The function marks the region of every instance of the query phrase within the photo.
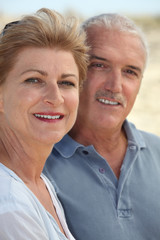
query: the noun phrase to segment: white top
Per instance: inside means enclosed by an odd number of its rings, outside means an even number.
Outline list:
[[[67,238],[63,234],[60,230],[57,223],[50,213],[46,210],[37,198],[24,183],[14,172],[0,163],[0,239],[7,240],[68,240],[75,240],[68,229],[64,214],[63,208],[58,199],[54,189],[52,185],[48,179],[42,173],[41,177],[45,183],[48,190],[50,194],[58,216]]]

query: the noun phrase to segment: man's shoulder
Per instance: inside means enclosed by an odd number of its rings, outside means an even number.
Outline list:
[[[147,144],[149,142],[151,144],[160,144],[160,136],[157,135],[153,133],[139,129],[132,123],[128,121],[126,121],[124,127],[125,125],[125,130],[127,134],[128,139],[134,140],[139,142],[137,143],[144,142],[142,143]]]
[[[156,159],[159,159],[160,153],[160,136],[157,135],[153,133],[139,129],[138,129],[133,125],[131,123],[132,132],[134,136],[135,141],[137,145],[140,149],[144,149],[143,153],[146,153],[148,157],[149,155],[150,154],[151,154],[150,157],[151,156]]]
[[[157,135],[153,133],[141,130],[138,130],[144,139],[146,143],[148,143],[152,145],[159,145],[160,147],[160,136]]]

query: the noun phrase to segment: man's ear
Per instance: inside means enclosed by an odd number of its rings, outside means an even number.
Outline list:
[[[2,86],[0,86],[0,112],[3,112],[3,99]]]

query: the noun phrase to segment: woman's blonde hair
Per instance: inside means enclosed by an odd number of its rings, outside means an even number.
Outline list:
[[[46,8],[42,8],[32,15],[27,15],[23,17],[20,21],[13,22],[8,24],[3,30],[0,36],[0,84],[2,84],[5,80],[9,71],[12,69],[16,61],[17,56],[20,51],[26,47],[56,48],[67,51],[72,53],[78,68],[79,72],[80,85],[82,85],[82,81],[86,78],[86,74],[88,62],[88,46],[85,44],[86,38],[84,31],[80,31],[78,25],[78,20],[72,17],[68,18],[64,18],[62,15],[55,11],[50,10]]]

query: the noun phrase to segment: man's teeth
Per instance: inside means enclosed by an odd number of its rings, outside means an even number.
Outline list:
[[[120,103],[116,102],[115,102],[104,99],[98,99],[98,101],[104,103],[104,104],[117,105]]]
[[[59,119],[60,117],[60,115],[53,116],[49,115],[33,114],[35,115],[35,116],[39,118],[52,119]]]

